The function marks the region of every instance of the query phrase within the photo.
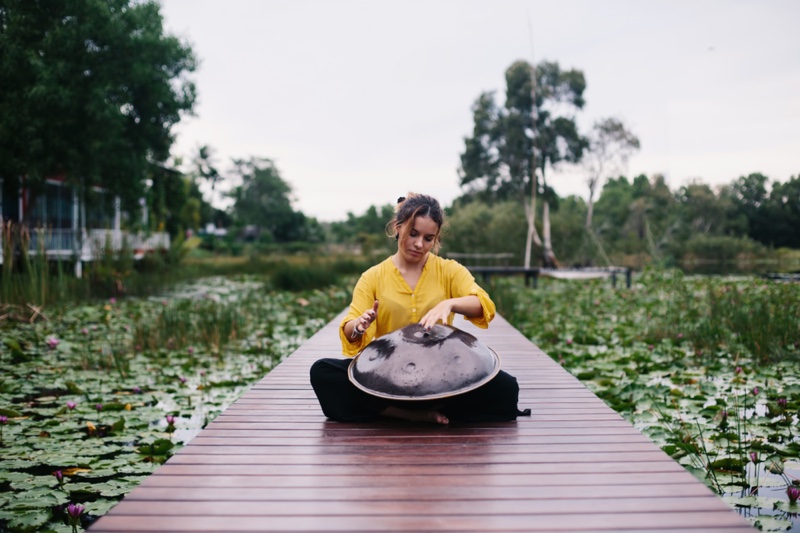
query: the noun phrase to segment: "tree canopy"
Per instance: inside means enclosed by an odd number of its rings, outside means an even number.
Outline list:
[[[465,138],[465,149],[461,156],[460,181],[465,200],[476,199],[492,202],[504,201],[513,198],[522,199],[526,209],[528,228],[525,257],[525,264],[529,263],[531,240],[540,243],[535,227],[536,194],[544,194],[543,229],[543,262],[549,266],[556,264],[550,240],[549,203],[554,197],[547,185],[546,170],[565,162],[577,163],[588,146],[588,140],[578,132],[573,113],[581,109],[584,104],[583,93],[587,85],[583,74],[580,70],[562,70],[558,63],[544,61],[535,67],[524,61],[516,61],[506,71],[506,96],[503,108],[497,107],[492,93],[482,93],[472,107],[474,124],[472,136]]]
[[[191,112],[195,101],[195,87],[189,76],[197,66],[191,47],[164,32],[159,4],[153,1],[115,0],[1,0],[0,5],[0,174],[6,181],[23,177],[27,187],[37,190],[48,176],[64,176],[68,183],[85,192],[95,185],[121,197],[125,206],[133,210],[144,189],[149,164],[163,162],[168,158],[173,139],[172,128],[184,113]]]
[[[536,165],[543,177],[545,168],[556,166],[563,161],[577,162],[580,158],[589,141],[578,133],[572,111],[582,108],[584,101],[582,95],[586,85],[583,73],[577,70],[563,71],[555,62],[543,62],[536,66],[536,89],[534,97],[533,67],[525,61],[516,61],[506,71],[506,95],[504,107],[498,107],[492,92],[482,93],[473,105],[473,135],[464,139],[465,149],[461,155],[460,184],[466,195],[490,201],[502,201],[518,198],[529,190],[535,153]]]
[[[235,160],[235,175],[240,184],[230,193],[234,201],[232,208],[233,220],[240,225],[257,225],[263,235],[262,239],[283,243],[298,241],[313,242],[322,238],[321,231],[313,219],[307,219],[305,215],[292,207],[292,188],[281,176],[277,168],[271,160],[263,158],[251,158],[247,160]]]

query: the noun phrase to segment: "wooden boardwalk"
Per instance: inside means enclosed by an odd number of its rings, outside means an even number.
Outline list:
[[[407,532],[618,531],[676,532],[753,531],[748,522],[671,459],[499,316],[488,330],[478,330],[459,318],[455,325],[476,334],[501,355],[503,368],[517,377],[521,387],[520,408],[532,408],[532,415],[510,423],[486,423],[443,427],[396,422],[362,425],[327,422],[308,383],[308,369],[314,360],[339,354],[336,318],[284,361],[90,528],[92,532],[133,531]]]

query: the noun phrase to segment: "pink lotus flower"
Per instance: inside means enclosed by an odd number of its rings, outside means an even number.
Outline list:
[[[756,464],[759,462],[757,452],[750,452],[749,456],[750,456],[751,461],[755,464]]]
[[[756,396],[759,394],[760,390],[757,386],[753,388],[752,393],[755,397]]]
[[[678,333],[677,336],[678,339],[682,339],[683,338],[683,334],[682,333]]]
[[[166,418],[168,425],[174,425],[175,419],[176,418],[172,415],[167,415]]]
[[[571,345],[573,344],[573,340],[571,339],[567,339],[566,343],[567,345]]]
[[[86,328],[82,328],[81,331],[81,333],[85,335],[86,333],[87,335],[89,330]]]
[[[792,504],[796,503],[800,494],[800,488],[793,486],[789,486],[786,491],[787,496]]]
[[[60,486],[61,485],[63,484],[63,472],[60,470],[56,470],[58,471],[53,472],[53,474],[56,478]]]
[[[46,342],[47,346],[51,349],[55,349],[58,345],[60,342],[57,338],[51,337],[46,340]]]
[[[84,507],[78,504],[74,504],[70,503],[67,507],[67,512],[70,517],[74,518],[78,518],[84,512]]]
[[[68,401],[66,404],[66,405],[70,410],[74,410],[77,404],[75,403],[77,402]]]
[[[77,527],[80,523],[80,518],[86,508],[78,504],[74,504],[70,503],[66,508],[69,520],[70,525],[72,526],[73,532],[77,532]]]
[[[115,297],[111,297],[110,299],[109,297],[109,303],[113,305],[113,303],[114,305],[117,301]]]
[[[4,415],[0,415],[0,424],[6,424],[8,419],[8,417]]]
[[[191,346],[187,348],[187,351],[190,356],[191,355],[194,353],[194,348]]]
[[[786,408],[787,404],[787,399],[785,398],[779,398],[777,401],[778,406],[782,408]]]
[[[741,366],[737,366],[734,371],[737,375],[742,373],[743,370]]]
[[[178,378],[181,383],[181,384],[185,384],[187,380],[187,378],[181,376]]]
[[[98,412],[102,410],[103,409],[103,405],[99,403],[95,405],[95,407]]]

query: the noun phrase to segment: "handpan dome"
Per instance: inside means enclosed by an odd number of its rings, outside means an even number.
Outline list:
[[[491,380],[500,370],[499,356],[474,336],[455,327],[437,324],[427,331],[417,323],[396,330],[372,341],[351,362],[348,371],[349,379],[355,386],[372,395],[388,399],[407,400],[428,400],[453,396],[472,390]]]

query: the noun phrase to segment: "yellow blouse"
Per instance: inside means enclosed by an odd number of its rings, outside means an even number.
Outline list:
[[[467,319],[478,327],[486,328],[495,315],[496,307],[486,292],[478,285],[469,270],[454,260],[444,259],[430,253],[413,292],[390,257],[363,273],[355,287],[349,311],[341,323],[339,330],[344,355],[351,357],[357,354],[374,339],[404,326],[417,322],[434,306],[446,299],[475,295],[479,298],[484,315]],[[358,317],[372,307],[375,299],[379,300],[378,316],[362,336],[349,340],[342,329],[347,322]],[[448,324],[452,324],[454,313],[448,319]]]

